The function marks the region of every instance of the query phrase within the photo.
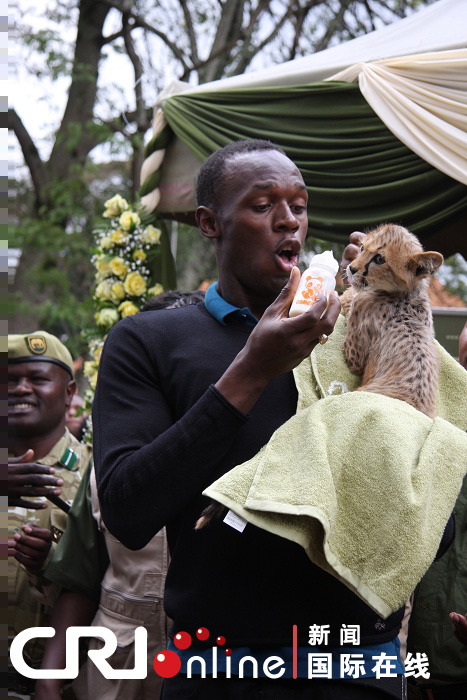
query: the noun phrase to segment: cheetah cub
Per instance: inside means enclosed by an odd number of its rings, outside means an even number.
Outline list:
[[[340,298],[346,315],[346,329],[344,343],[344,357],[352,373],[363,377],[359,390],[377,393],[405,401],[432,418],[435,414],[439,367],[438,357],[433,340],[434,335],[428,292],[429,276],[439,268],[444,258],[439,252],[425,252],[417,238],[403,227],[385,223],[369,233],[364,239],[359,254],[346,269],[350,286]]]

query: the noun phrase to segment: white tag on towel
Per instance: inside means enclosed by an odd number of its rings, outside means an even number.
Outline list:
[[[243,532],[247,524],[246,520],[240,516],[234,513],[233,511],[229,510],[224,519],[223,522],[240,532]]]

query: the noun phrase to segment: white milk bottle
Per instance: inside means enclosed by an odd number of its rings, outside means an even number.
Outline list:
[[[294,317],[306,311],[312,307],[317,300],[320,293],[325,295],[328,300],[331,293],[335,288],[336,284],[336,276],[339,266],[333,255],[332,251],[327,250],[322,253],[314,256],[309,267],[303,273],[292,304],[289,311],[289,317]]]

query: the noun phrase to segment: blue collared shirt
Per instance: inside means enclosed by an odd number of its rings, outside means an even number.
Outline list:
[[[223,325],[227,325],[230,320],[234,319],[249,326],[254,326],[259,322],[247,307],[241,308],[235,307],[224,300],[217,291],[217,281],[207,289],[204,302],[207,310],[215,319]]]

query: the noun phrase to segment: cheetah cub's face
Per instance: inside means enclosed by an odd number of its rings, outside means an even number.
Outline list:
[[[443,256],[439,253],[433,251],[425,252],[417,238],[403,227],[385,223],[369,233],[364,239],[359,254],[347,268],[348,279],[356,292],[366,288],[393,293],[406,293],[412,291],[426,278],[435,272],[443,262]]]

